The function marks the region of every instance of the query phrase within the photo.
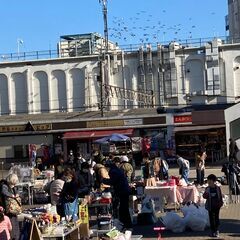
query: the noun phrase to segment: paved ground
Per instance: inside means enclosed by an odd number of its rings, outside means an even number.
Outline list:
[[[220,239],[229,240],[233,239],[236,240],[240,240],[240,204],[230,204],[228,208],[223,208],[221,212],[221,225],[220,229],[221,235]],[[210,231],[208,229],[203,232],[195,232],[187,231],[181,234],[175,234],[169,231],[165,231],[163,234],[163,239],[170,240],[194,240],[201,239],[208,240],[213,239],[208,236]],[[138,226],[134,228],[134,234],[140,234],[144,236],[144,239],[148,240],[157,239],[157,234],[153,230],[153,226]],[[211,167],[206,169],[206,176],[211,173],[213,173],[219,177],[223,175],[221,172],[221,167]],[[170,171],[170,175],[178,175],[178,169],[173,167]],[[190,176],[191,180],[194,180],[196,175],[194,167],[190,172]],[[228,186],[222,186],[223,192],[228,195]],[[155,225],[161,225],[160,221],[159,223]]]
[[[221,229],[220,227],[221,235],[220,239],[229,240],[240,240],[240,204],[230,204],[228,208],[223,208],[221,212]],[[208,237],[209,229],[204,232],[194,232],[188,231],[181,234],[175,234],[168,231],[163,232],[163,239],[168,240],[202,240],[200,239],[209,240],[212,238]],[[136,226],[134,229],[134,234],[138,235],[140,234],[144,236],[144,239],[148,240],[157,239],[157,234],[153,230],[153,226]],[[212,173],[219,177],[223,176],[223,173],[221,173],[221,166],[213,166],[215,167],[210,167],[206,169],[206,176]],[[175,167],[171,167],[169,171],[169,175],[178,175],[178,169]],[[190,180],[194,180],[196,176],[195,170],[193,167],[190,172]],[[227,185],[222,187],[224,193],[228,195],[228,189]],[[3,174],[4,178],[9,172],[5,171],[4,170]],[[141,171],[137,171],[137,175],[139,175]],[[2,175],[2,173],[0,170],[0,179]],[[156,226],[160,225],[160,221]]]

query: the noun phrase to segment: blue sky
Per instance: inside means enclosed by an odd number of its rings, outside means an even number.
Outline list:
[[[131,43],[164,41],[168,40],[217,36],[225,36],[225,22],[224,18],[227,13],[227,0],[108,0],[109,16],[110,40],[117,41],[122,45]],[[0,53],[8,53],[17,51],[17,38],[23,39],[24,43],[21,47],[21,51],[27,51],[55,49],[60,35],[93,32],[98,32],[103,33],[103,26],[101,8],[98,0],[70,0],[66,1],[60,0],[1,0],[0,43]]]

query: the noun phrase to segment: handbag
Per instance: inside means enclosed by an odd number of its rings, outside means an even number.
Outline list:
[[[22,210],[21,198],[19,196],[14,198],[12,197],[6,197],[5,201],[6,213],[6,214],[10,214],[15,216],[21,214]]]

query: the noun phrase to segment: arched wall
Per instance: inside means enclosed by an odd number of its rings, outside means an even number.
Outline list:
[[[11,75],[12,81],[12,90],[13,88],[12,95],[12,101],[15,106],[14,105],[12,109],[16,114],[20,114],[20,113],[24,114],[28,113],[28,96],[27,81],[26,74],[24,73],[14,73]]]
[[[68,96],[70,97],[69,101],[73,111],[80,111],[84,110],[85,98],[86,91],[85,76],[84,71],[80,69],[74,68],[69,71],[69,89],[68,87],[69,94]]]
[[[0,111],[1,115],[8,114],[9,114],[9,105],[8,88],[8,79],[6,75],[4,74],[0,74]]]
[[[51,98],[52,104],[52,110],[55,111],[66,111],[67,109],[67,103],[66,84],[66,76],[64,71],[62,70],[54,70],[53,72],[52,70],[51,88],[50,88],[52,96],[52,100]]]
[[[42,71],[38,71],[33,74],[33,100],[34,112],[49,112],[49,95],[48,80],[48,76],[46,72]]]

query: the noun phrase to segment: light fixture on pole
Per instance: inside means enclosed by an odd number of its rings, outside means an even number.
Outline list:
[[[22,39],[18,38],[17,39],[17,54],[19,59],[20,53],[20,45],[23,45],[24,43],[24,41]]]

